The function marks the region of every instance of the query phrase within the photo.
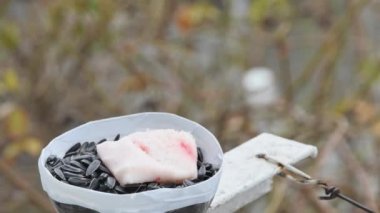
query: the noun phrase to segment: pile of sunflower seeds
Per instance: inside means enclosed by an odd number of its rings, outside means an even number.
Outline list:
[[[203,154],[201,149],[197,147],[198,157],[197,165],[198,171],[198,177],[194,180],[186,180],[181,184],[162,184],[155,182],[151,182],[136,184],[131,184],[123,186],[119,183],[108,169],[102,162],[97,154],[96,145],[108,140],[103,139],[98,142],[87,142],[81,143],[79,142],[74,145],[67,151],[62,159],[54,155],[48,157],[45,165],[46,167],[54,177],[63,182],[73,185],[99,191],[113,193],[122,194],[133,193],[163,188],[180,188],[192,185],[199,182],[206,180],[213,176],[218,170],[212,164],[204,162]],[[114,139],[114,141],[118,141],[120,137],[120,133]]]

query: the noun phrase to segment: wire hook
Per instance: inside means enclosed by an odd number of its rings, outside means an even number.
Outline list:
[[[256,155],[257,158],[262,159],[266,161],[279,167],[280,171],[279,171],[278,175],[300,184],[304,184],[314,185],[324,189],[325,195],[319,197],[320,200],[331,200],[337,198],[339,198],[361,209],[366,212],[371,213],[375,213],[375,212],[362,204],[345,195],[340,192],[340,189],[334,186],[330,186],[324,181],[312,178],[311,176],[289,164],[284,163],[272,157],[262,153]]]

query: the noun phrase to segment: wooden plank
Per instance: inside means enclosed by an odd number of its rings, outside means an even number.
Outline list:
[[[271,134],[263,133],[224,154],[223,171],[219,187],[208,213],[223,213],[232,212],[257,199],[269,192],[272,186],[272,178],[279,171],[276,166],[256,158],[256,154],[263,153],[273,157],[285,163],[294,164],[308,157],[316,157],[318,149],[314,146],[304,144],[276,136]]]

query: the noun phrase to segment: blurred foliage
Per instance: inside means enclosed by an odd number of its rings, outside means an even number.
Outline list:
[[[20,38],[19,32],[19,28],[14,24],[10,22],[8,23],[1,23],[0,38],[1,45],[5,48],[11,50],[16,48]]]
[[[4,135],[5,145],[3,141],[0,144],[3,148],[2,153],[3,158],[10,163],[16,159],[18,155],[25,153],[29,154],[32,156],[37,157],[42,149],[42,141],[39,139],[31,135],[30,126],[30,121],[27,112],[20,106],[14,105],[17,103],[7,102],[0,106],[0,120],[2,124],[2,135]],[[20,84],[19,79],[16,73],[13,69],[9,68],[3,71],[2,74],[0,84],[1,86],[0,95],[15,95],[19,92]]]
[[[333,156],[318,174],[341,184],[342,189],[371,205],[379,204],[380,190],[378,186],[371,188],[362,187],[360,177],[352,168],[353,160],[358,160],[359,168],[363,167],[369,182],[376,182],[380,169],[380,164],[377,157],[380,153],[380,91],[379,24],[378,3],[364,0],[305,1],[283,0],[189,1],[110,1],[88,0],[44,1],[3,0],[0,4],[0,150],[2,159],[17,170],[24,171],[29,168],[32,172],[24,172],[31,185],[39,181],[35,162],[41,149],[50,139],[67,130],[90,120],[145,111],[165,111],[179,114],[201,123],[216,134],[225,151],[264,131],[316,145],[324,153],[331,143],[329,139],[343,121],[350,125],[342,140],[354,151],[341,153],[342,147],[332,150]],[[246,93],[240,83],[248,69],[260,66],[270,67],[276,77],[280,98],[270,106],[259,107],[246,103]],[[276,195],[276,199],[268,197],[268,206],[276,206],[279,212],[322,212],[324,205],[314,202],[311,195],[306,195],[299,189],[289,192],[289,196]],[[5,210],[11,212],[26,212],[32,205],[16,196],[17,190],[0,181],[4,190],[0,194],[0,206],[7,204]],[[349,207],[334,203],[326,209],[331,210],[333,206],[346,212],[353,211]],[[293,198],[299,200],[299,210],[292,202]],[[354,178],[358,186],[351,185]],[[13,191],[14,196],[6,196]]]
[[[10,69],[5,70],[3,76],[1,77],[3,77],[2,81],[3,89],[4,92],[14,92],[14,93],[18,91],[19,87],[19,81],[17,75],[15,71],[9,68]]]
[[[292,10],[293,9],[290,4],[291,3],[287,0],[256,0],[258,1],[253,1],[250,7],[250,14],[249,14],[253,22],[257,25],[262,25],[260,26],[269,25],[273,25],[277,22],[291,21],[290,20],[290,19],[293,13]]]
[[[202,23],[206,22],[207,21],[215,21],[219,16],[220,18],[220,12],[212,4],[205,2],[200,2],[202,3],[195,4],[191,4],[182,6],[178,9],[176,17],[176,23],[180,30],[186,32],[192,28],[198,26]]]

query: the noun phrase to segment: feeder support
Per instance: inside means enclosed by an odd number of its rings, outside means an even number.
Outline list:
[[[309,157],[315,158],[317,155],[317,147],[286,139],[268,133],[264,133],[240,145],[224,154],[223,171],[218,189],[214,199],[208,212],[211,213],[224,213],[233,212],[237,210],[251,202],[256,200],[271,191],[272,187],[272,179],[279,171],[279,167],[266,162],[256,157],[257,154],[265,154],[274,157],[284,163],[290,164],[294,164]]]

